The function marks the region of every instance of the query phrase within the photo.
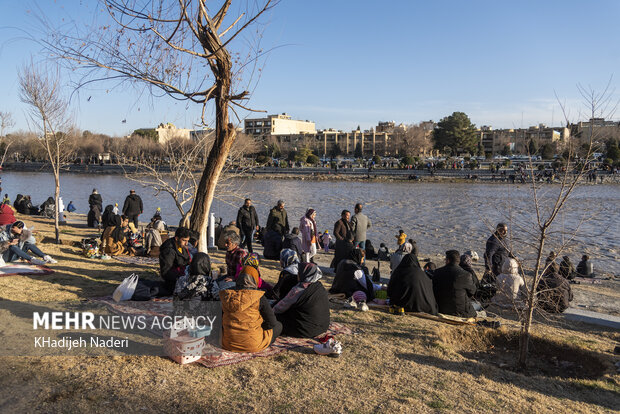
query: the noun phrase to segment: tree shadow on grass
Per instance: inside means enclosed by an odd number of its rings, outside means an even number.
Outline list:
[[[523,389],[547,395],[554,398],[564,399],[596,405],[612,410],[618,409],[618,396],[616,392],[596,387],[587,387],[573,384],[569,387],[567,381],[551,377],[537,376],[529,376],[498,368],[492,365],[469,360],[453,361],[432,356],[413,353],[400,353],[395,356],[400,359],[412,361],[418,364],[453,372],[460,374],[469,374],[475,377],[486,377],[494,381],[519,387]]]

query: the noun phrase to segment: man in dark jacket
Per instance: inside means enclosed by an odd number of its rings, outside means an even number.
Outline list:
[[[436,269],[432,278],[434,295],[438,305],[440,313],[470,318],[476,316],[476,312],[473,308],[470,298],[475,294],[476,290],[471,277],[470,273],[463,269],[459,266],[460,256],[459,252],[455,250],[450,250],[446,252],[446,266]]]
[[[506,246],[505,238],[507,234],[507,225],[504,223],[499,223],[496,228],[496,230],[489,238],[486,243],[486,248],[484,257],[485,261],[485,267],[487,271],[491,271],[496,276],[501,273],[501,266],[504,260],[510,256]]]
[[[136,195],[135,190],[130,190],[130,194],[126,197],[123,208],[122,213],[129,218],[129,220],[133,222],[136,228],[138,228],[138,219],[139,215],[143,213],[143,203],[140,196]]]
[[[570,305],[570,303],[573,299],[573,294],[570,285],[567,280],[558,274],[558,264],[552,263],[549,268],[550,269],[541,279],[537,287],[537,306],[550,313],[563,313]]]
[[[247,252],[253,252],[252,243],[254,232],[259,230],[259,220],[251,199],[246,198],[244,204],[238,211],[236,223],[240,229],[241,235],[241,242],[240,247],[243,248],[247,246]]]
[[[89,197],[88,201],[90,209],[92,209],[94,205],[98,206],[99,213],[103,211],[102,201],[102,197],[95,188],[92,192]]]
[[[276,206],[271,209],[268,218],[267,222],[266,227],[268,231],[274,231],[278,233],[282,236],[288,233],[290,229],[286,210],[284,208],[285,204],[283,200],[279,200]]]
[[[187,246],[190,236],[189,229],[180,226],[175,233],[175,237],[168,239],[161,245],[159,257],[160,270],[160,274],[164,281],[164,288],[170,295],[173,293],[177,278],[181,276],[185,273],[185,267],[189,265],[191,260]],[[163,292],[159,292],[163,295]]]
[[[336,270],[340,261],[347,259],[351,250],[354,248],[353,241],[354,237],[351,226],[349,221],[351,216],[349,210],[343,210],[341,213],[341,219],[336,222],[334,226],[334,235],[336,238],[334,258],[331,263],[331,267]]]

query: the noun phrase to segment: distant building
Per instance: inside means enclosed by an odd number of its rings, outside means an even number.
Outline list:
[[[537,126],[532,126],[526,129],[522,128],[518,129],[502,129],[494,130],[489,126],[483,126],[477,130],[480,138],[480,144],[483,150],[487,154],[496,155],[501,153],[507,146],[511,153],[523,154],[527,154],[529,142],[531,141],[535,142],[537,147],[547,144],[557,145],[568,141],[570,137],[570,130],[565,127],[548,127],[542,123]]]
[[[190,135],[193,130],[187,129],[180,129],[171,123],[162,124],[162,122],[155,130],[157,134],[158,143],[163,144],[170,140],[175,139],[190,139]]]
[[[279,135],[302,134],[312,134],[316,133],[315,123],[307,120],[303,121],[299,120],[293,120],[290,116],[285,113],[277,115],[270,115],[265,118],[246,119],[244,123],[244,130],[247,135],[254,136]]]
[[[592,118],[588,121],[584,121],[573,124],[570,125],[571,134],[578,144],[583,144],[589,142],[591,136],[594,143],[605,141],[610,138],[620,138],[620,122],[606,120],[603,118]]]

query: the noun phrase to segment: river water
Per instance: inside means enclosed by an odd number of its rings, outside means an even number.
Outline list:
[[[352,210],[356,202],[364,202],[364,211],[374,223],[367,235],[376,247],[384,241],[392,251],[396,243],[395,236],[400,228],[416,241],[421,252],[426,255],[441,253],[448,249],[475,250],[481,257],[491,228],[500,220],[509,223],[514,251],[522,258],[531,258],[533,253],[532,236],[536,221],[532,193],[527,185],[460,183],[373,182],[351,181],[321,181],[266,179],[237,179],[229,181],[227,188],[235,188],[237,195],[221,195],[215,202],[211,211],[225,223],[235,219],[238,206],[242,205],[245,197],[253,198],[262,226],[266,223],[269,209],[280,199],[285,200],[291,226],[296,226],[308,207],[317,209],[317,222],[320,231],[331,230],[342,209]],[[557,217],[546,252],[556,248],[577,234],[562,254],[569,254],[576,265],[582,254],[589,254],[594,260],[596,270],[619,275],[620,185],[584,185],[577,188],[563,212]],[[165,220],[173,225],[177,223],[181,216],[168,193],[155,196],[153,189],[144,188],[120,175],[100,175],[66,174],[61,177],[61,194],[66,206],[72,199],[79,213],[88,213],[87,199],[93,188],[97,188],[104,200],[104,206],[116,202],[121,206],[130,189],[134,188],[144,201],[145,212],[140,221],[148,221],[157,207],[161,208]],[[30,194],[34,203],[40,204],[53,193],[53,175],[46,173],[4,172],[2,176],[2,189],[13,201],[17,193]],[[557,193],[559,185],[545,185],[539,195],[543,205],[548,205]]]

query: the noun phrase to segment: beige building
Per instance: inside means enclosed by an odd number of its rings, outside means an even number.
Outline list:
[[[271,115],[265,118],[246,119],[244,123],[244,129],[245,133],[251,136],[278,135],[307,134],[312,134],[316,133],[315,123],[307,120],[303,121],[299,120],[293,120],[290,116],[285,113],[281,114]]]
[[[190,135],[193,130],[187,129],[180,129],[171,123],[162,124],[161,123],[155,130],[158,135],[158,143],[163,144],[170,140],[179,138],[184,139],[190,139]]]

